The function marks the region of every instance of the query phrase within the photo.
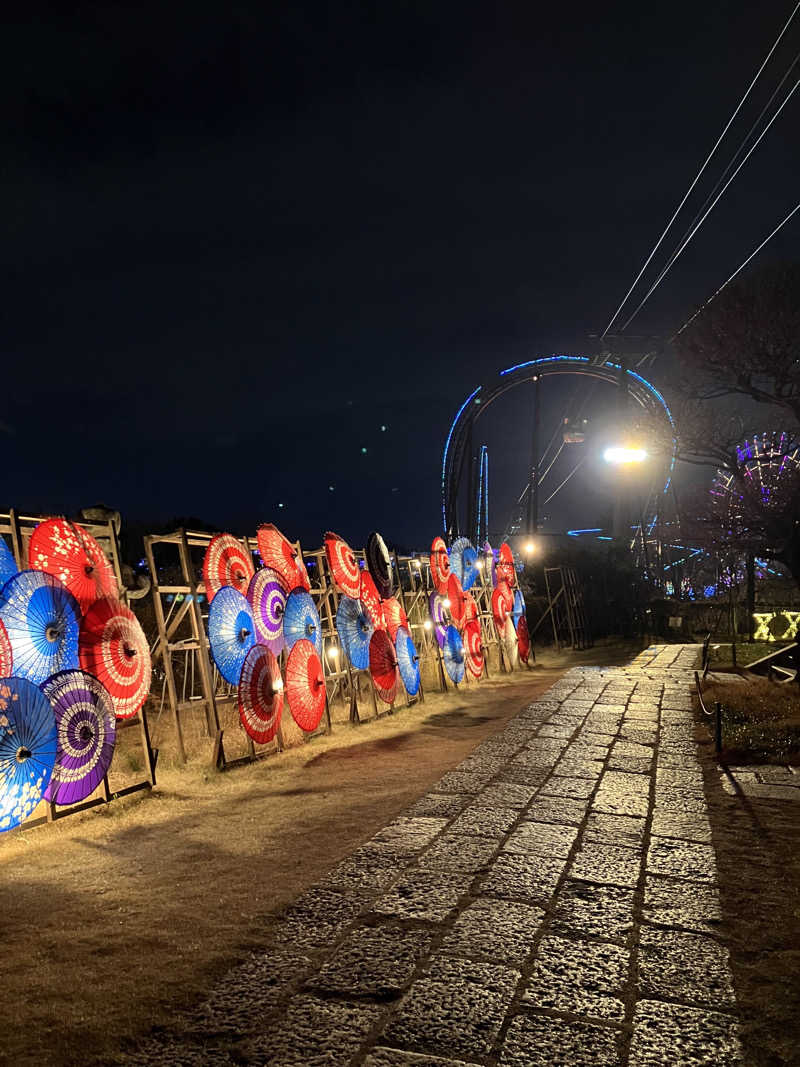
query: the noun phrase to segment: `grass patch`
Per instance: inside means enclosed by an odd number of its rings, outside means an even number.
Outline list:
[[[703,690],[703,700],[710,708],[717,700],[723,705],[723,757],[730,763],[800,763],[800,686],[793,684],[781,685],[759,678],[726,683],[713,683]]]
[[[756,641],[752,642],[736,642],[737,665],[745,666],[766,656],[793,642],[787,641],[776,642]],[[732,647],[730,643],[718,644],[712,640],[709,649],[709,661],[712,669],[716,668],[733,666]]]

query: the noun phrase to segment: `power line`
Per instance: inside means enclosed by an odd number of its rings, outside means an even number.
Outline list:
[[[670,339],[670,342],[674,341],[690,324],[748,264],[795,214],[800,210],[800,202],[789,212],[789,213],[755,249],[717,290],[697,310]]]
[[[581,458],[573,469],[562,482],[547,499],[543,502],[542,507],[546,506],[557,494],[588,458],[588,454]]]
[[[600,339],[602,340],[611,328],[622,309],[661,245],[673,223],[682,209],[716,151],[738,114],[800,7],[800,0],[798,1],[737,106],[677,207],[620,304],[612,316]]]
[[[800,84],[800,79],[798,79],[766,126],[707,209],[689,232],[647,292],[637,307],[622,327],[623,332],[641,309],[688,245],[695,234],[734,180],[750,156],[768,131]]]

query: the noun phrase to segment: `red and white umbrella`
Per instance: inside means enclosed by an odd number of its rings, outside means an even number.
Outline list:
[[[447,586],[447,597],[449,601],[449,610],[454,623],[461,630],[466,619],[467,605],[466,595],[459,579],[455,573],[451,573],[448,579]]]
[[[358,599],[360,594],[360,580],[361,574],[356,557],[352,549],[346,541],[338,535],[330,531],[325,534],[324,540],[326,556],[334,583],[341,592],[354,599]]]
[[[484,661],[484,656],[480,623],[476,620],[466,622],[463,633],[466,666],[472,676],[479,679],[483,673]]]
[[[274,654],[266,646],[256,644],[250,650],[244,662],[238,688],[238,701],[240,720],[248,736],[257,744],[265,744],[273,740],[280,724],[283,707],[283,683],[278,662]]]
[[[264,524],[257,529],[257,545],[264,565],[278,572],[289,590],[300,587],[310,591],[310,580],[301,555],[296,547],[272,524]]]
[[[28,552],[30,568],[48,573],[60,580],[77,601],[83,614],[93,602],[102,597],[117,597],[118,585],[113,568],[96,539],[87,531],[77,524],[61,518],[50,518],[39,524],[34,530],[31,537]]]
[[[251,555],[236,537],[225,532],[214,536],[208,544],[203,563],[203,578],[209,603],[219,589],[225,586],[232,586],[245,596],[247,593],[249,584],[255,572]]]
[[[301,729],[309,733],[317,729],[325,709],[326,693],[325,682],[320,659],[312,642],[306,639],[301,639],[294,643],[287,659],[286,670],[286,695],[290,712],[294,720]]]
[[[499,556],[496,566],[498,581],[505,581],[511,588],[516,584],[516,571],[513,557],[513,553],[508,543],[504,542],[500,545]]]
[[[95,602],[88,610],[81,623],[79,639],[79,658],[81,668],[99,679],[111,697],[118,718],[132,718],[143,705],[149,693],[151,678],[151,660],[146,637],[136,617],[130,609],[113,598],[103,598]]]
[[[517,626],[518,651],[520,660],[526,663],[529,661],[531,646],[530,638],[526,616],[522,615],[519,620]]]
[[[370,640],[369,656],[370,672],[376,692],[383,702],[390,705],[394,703],[396,695],[398,676],[398,664],[396,651],[387,630],[376,630]]]
[[[513,607],[513,595],[508,585],[504,580],[499,580],[497,586],[492,593],[492,610],[493,618],[499,634],[502,635],[507,620]]]
[[[0,619],[0,677],[10,677],[13,673],[13,652],[11,643],[4,623]]]
[[[432,544],[430,552],[430,567],[431,579],[437,591],[443,595],[446,595],[448,579],[450,575],[450,565],[448,552],[444,540],[440,537],[436,537]]]
[[[360,590],[359,597],[375,629],[385,629],[386,623],[381,599],[371,575],[366,570],[361,572]]]
[[[406,613],[403,607],[397,598],[393,597],[389,597],[382,602],[382,607],[386,625],[392,641],[396,640],[398,630],[402,627],[408,628],[408,621]]]

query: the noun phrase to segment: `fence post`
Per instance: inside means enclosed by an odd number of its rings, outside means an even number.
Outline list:
[[[721,754],[722,746],[722,717],[721,712],[722,708],[721,704],[718,700],[715,704],[715,746],[717,755]]]

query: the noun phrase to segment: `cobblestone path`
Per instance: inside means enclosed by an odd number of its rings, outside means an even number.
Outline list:
[[[204,1005],[174,1033],[150,1039],[132,1063],[329,1065],[364,1064],[368,1067],[456,1067],[495,1064],[511,1067],[732,1064],[741,1062],[728,951],[714,934],[720,917],[714,853],[693,733],[691,682],[698,646],[653,646],[625,668],[575,668],[408,809],[287,909],[272,944],[227,975]]]

